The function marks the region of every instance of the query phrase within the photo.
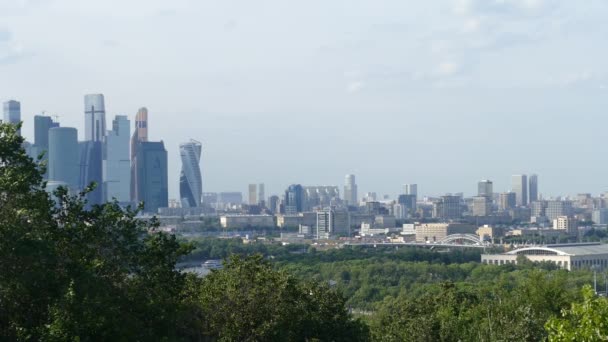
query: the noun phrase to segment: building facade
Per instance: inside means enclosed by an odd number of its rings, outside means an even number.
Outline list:
[[[513,192],[508,192],[504,193],[500,193],[499,196],[498,206],[501,211],[506,211],[512,209],[516,207],[516,194]]]
[[[3,122],[8,123],[14,124],[18,124],[21,120],[21,107],[20,102],[14,100],[10,100],[3,103]],[[21,135],[21,128],[17,132],[18,135]]]
[[[64,127],[57,127],[49,129],[49,154],[48,169],[49,181],[53,181],[57,184],[61,183],[68,186],[71,191],[76,192],[80,190],[80,169],[79,148],[76,128]]]
[[[102,142],[106,133],[105,104],[104,94],[89,94],[84,96],[85,116],[85,141],[93,141]]]
[[[285,214],[294,214],[299,213],[304,211],[305,196],[303,187],[299,184],[291,184],[285,192]]]
[[[203,188],[202,181],[202,176],[200,166],[200,161],[202,149],[202,144],[195,140],[190,140],[189,142],[180,144],[179,148],[182,165],[180,176],[180,198],[182,207],[197,207],[201,205]]]
[[[531,202],[539,200],[538,193],[538,177],[536,174],[532,174],[529,178],[529,202]]]
[[[357,186],[356,182],[355,175],[351,174],[345,175],[344,195],[344,199],[347,205],[354,206],[358,205],[358,199]]]
[[[478,182],[478,196],[483,196],[487,197],[491,199],[493,195],[493,185],[492,181],[488,180],[482,180]]]
[[[139,142],[136,149],[137,153],[132,161],[136,167],[135,171],[137,180],[135,187],[134,197],[132,199],[134,203],[144,202],[144,212],[149,213],[157,213],[159,208],[168,206],[168,178],[167,153],[163,142]]]
[[[87,192],[86,198],[89,205],[95,205],[102,204],[104,200],[103,196],[104,192],[103,187],[104,184],[103,179],[102,164],[103,144],[99,141],[85,141],[83,142],[79,142],[79,175],[80,182],[79,189],[85,189],[93,183],[97,184],[96,185],[95,189],[88,193]]]
[[[130,200],[131,176],[131,163],[129,147],[130,131],[130,122],[126,116],[121,115],[117,115],[112,123],[112,130],[107,132],[103,149],[103,188],[105,201],[111,201],[114,199],[121,203],[128,203]]]
[[[528,204],[527,175],[512,175],[512,190],[516,195],[516,202],[517,206],[527,206]]]

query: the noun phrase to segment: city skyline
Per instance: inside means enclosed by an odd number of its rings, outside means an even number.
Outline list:
[[[446,192],[474,193],[478,179],[492,178],[496,191],[509,191],[511,174],[535,172],[542,176],[541,191],[545,196],[583,192],[600,193],[608,190],[608,163],[595,160],[606,151],[602,145],[582,148],[589,137],[603,136],[607,99],[608,51],[602,45],[608,25],[604,23],[608,10],[607,3],[595,2],[583,7],[567,1],[446,1],[428,2],[394,1],[325,4],[321,13],[315,1],[288,5],[277,1],[253,4],[134,1],[127,4],[111,0],[85,6],[65,0],[23,1],[0,3],[0,71],[10,81],[0,85],[0,98],[20,100],[25,135],[32,141],[33,114],[59,115],[62,126],[79,128],[79,140],[84,140],[82,94],[104,93],[106,120],[124,114],[131,120],[139,107],[148,106],[154,138],[162,138],[168,151],[170,198],[179,198],[179,143],[190,138],[204,142],[205,188],[210,191],[245,191],[250,182],[265,182],[267,195],[279,193],[291,183],[341,185],[345,174],[357,174],[359,193],[398,194],[401,182],[420,183],[421,195],[439,195]],[[564,156],[570,159],[567,168],[555,161]],[[407,148],[407,156],[397,157],[396,148]],[[565,138],[556,138],[555,132],[568,132]],[[310,167],[324,158],[323,168]],[[46,35],[40,35],[35,27],[45,27]],[[335,14],[344,19],[335,27]],[[251,153],[242,153],[244,144]],[[262,19],[252,23],[251,16]]]

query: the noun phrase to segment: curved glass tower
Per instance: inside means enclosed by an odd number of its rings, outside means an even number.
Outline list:
[[[197,207],[201,205],[202,191],[202,177],[200,167],[199,165],[201,156],[202,146],[200,142],[191,139],[189,142],[180,144],[180,152],[182,164],[182,167],[180,175],[180,194],[182,207]]]
[[[106,133],[105,106],[103,94],[90,94],[85,96],[85,141],[97,141],[101,142]]]

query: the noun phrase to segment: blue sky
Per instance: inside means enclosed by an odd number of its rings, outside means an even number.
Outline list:
[[[475,193],[478,179],[493,179],[495,191],[508,191],[511,173],[539,173],[540,192],[546,195],[608,192],[606,148],[608,73],[608,1],[491,0],[417,1],[391,0],[301,0],[171,0],[88,1],[78,0],[0,0],[0,100],[15,98],[22,102],[25,135],[33,136],[32,117],[42,110],[58,115],[63,126],[83,127],[83,94],[104,92],[109,124],[114,114],[127,114],[132,120],[139,106],[149,107],[151,140],[164,139],[170,156],[170,197],[177,198],[179,165],[178,143],[193,138],[203,142],[204,191],[245,191],[248,183],[266,182],[268,194],[280,192],[290,183],[343,185],[344,173],[356,173],[360,190],[395,195],[406,182],[418,183],[421,194],[436,195],[448,192]]]

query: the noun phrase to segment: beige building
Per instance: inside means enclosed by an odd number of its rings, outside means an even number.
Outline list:
[[[485,264],[501,265],[508,264],[517,264],[517,258],[521,255],[533,262],[551,262],[564,269],[570,270],[586,268],[589,269],[593,268],[598,271],[602,271],[608,269],[608,244],[592,243],[579,243],[577,244],[559,244],[521,248],[502,254],[487,254],[481,256],[481,262]]]
[[[500,235],[500,233],[497,229],[493,227],[488,225],[484,225],[484,226],[478,228],[476,232],[476,233],[482,241],[487,240],[492,240]]]
[[[437,242],[452,234],[474,234],[476,230],[475,226],[469,224],[455,223],[424,223],[422,224],[416,224],[414,228],[417,242]]]
[[[276,226],[275,223],[274,216],[270,215],[226,215],[220,217],[220,223],[222,228],[229,229],[237,229],[253,227],[264,227],[271,228]]]
[[[566,216],[560,216],[553,220],[553,229],[563,231],[570,235],[576,235],[577,233],[577,220],[574,218]]]

